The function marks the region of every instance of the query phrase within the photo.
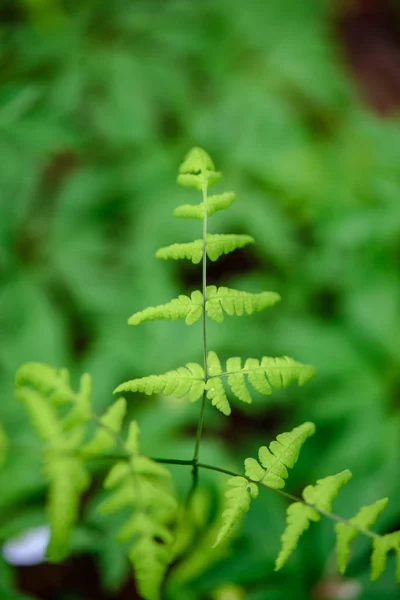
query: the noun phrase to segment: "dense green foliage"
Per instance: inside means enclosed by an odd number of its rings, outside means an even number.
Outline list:
[[[10,14],[1,22],[2,86],[1,98],[0,301],[0,420],[16,445],[0,475],[0,540],[43,522],[44,483],[35,454],[23,450],[34,443],[22,407],[13,400],[14,372],[23,361],[43,361],[70,368],[74,382],[79,372],[90,371],[95,381],[94,405],[99,415],[109,402],[109,391],[126,378],[171,370],[190,359],[202,361],[197,335],[180,323],[145,324],[140,334],[126,326],[126,317],[148,305],[165,303],[198,287],[197,270],[153,260],[158,246],[199,237],[198,225],[169,219],[172,209],[189,201],[173,184],[173,175],[184,151],[195,141],[209,148],[240,200],[227,212],[215,214],[215,230],[241,232],[256,238],[247,261],[242,254],[210,272],[209,283],[251,291],[275,289],[284,300],[273,312],[227,322],[223,330],[210,328],[217,356],[273,356],[288,352],[317,367],[319,376],[303,390],[292,387],[266,399],[255,395],[251,405],[236,401],[232,423],[211,409],[202,449],[205,460],[240,468],[242,456],[253,456],[266,440],[307,420],[314,421],[320,433],[309,441],[292,477],[294,489],[348,467],[358,475],[337,500],[337,512],[351,516],[380,495],[398,499],[399,409],[398,395],[400,322],[398,270],[400,214],[398,199],[400,132],[399,123],[381,121],[362,107],[347,79],[325,19],[324,3],[289,1],[283,10],[281,2],[200,2],[193,13],[191,2],[119,2],[113,7],[92,2],[70,3],[71,15],[47,20],[35,3],[7,3]],[[322,523],[310,529],[298,554],[287,564],[288,576],[272,575],[285,504],[263,492],[247,516],[235,553],[200,554],[216,540],[196,539],[198,554],[189,555],[173,580],[172,598],[202,598],[229,581],[244,589],[249,600],[260,600],[266,596],[306,598],[333,575],[326,559],[333,542]],[[196,422],[196,407],[162,398],[157,403],[139,397],[133,410],[143,429],[143,451],[156,455],[191,455],[190,434]],[[72,542],[73,552],[96,554],[105,587],[117,589],[128,569],[112,541],[119,524],[96,519],[96,500],[91,500]],[[347,573],[361,582],[363,599],[392,598],[396,592],[391,571],[372,587],[368,580],[368,544],[360,538]],[[201,473],[205,484],[203,505],[194,509],[199,523],[213,525],[221,480]],[[382,530],[396,529],[400,519],[399,504],[392,500],[380,520]],[[0,562],[0,588],[13,585],[9,569]],[[187,474],[177,468],[174,474],[180,493],[184,493]],[[265,512],[281,513],[282,519],[264,520]],[[55,16],[61,2],[46,2]]]

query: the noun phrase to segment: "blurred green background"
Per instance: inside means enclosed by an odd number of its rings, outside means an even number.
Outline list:
[[[150,323],[133,330],[125,322],[133,312],[194,290],[200,283],[199,267],[155,261],[154,252],[161,245],[199,238],[201,223],[183,223],[171,216],[176,204],[197,201],[196,193],[178,188],[175,182],[178,164],[192,145],[204,146],[226,177],[217,189],[236,190],[239,200],[230,211],[212,217],[211,232],[250,233],[258,243],[249,250],[235,252],[209,268],[209,282],[253,291],[274,290],[282,294],[282,303],[268,312],[241,319],[226,319],[223,325],[210,324],[210,347],[223,358],[286,354],[317,367],[318,377],[303,389],[290,388],[267,399],[255,397],[252,406],[237,405],[230,420],[208,409],[201,458],[228,468],[241,469],[242,459],[283,431],[309,419],[317,424],[317,434],[308,442],[287,486],[293,494],[319,477],[350,468],[355,476],[335,504],[336,512],[349,517],[362,505],[387,495],[392,500],[378,523],[385,532],[400,526],[400,276],[400,121],[394,116],[396,102],[395,41],[391,28],[397,17],[384,2],[372,13],[373,2],[354,2],[352,13],[343,3],[312,0],[192,1],[2,0],[0,8],[0,417],[11,441],[10,457],[0,473],[0,542],[44,522],[45,487],[37,455],[27,450],[35,442],[24,411],[13,399],[14,372],[23,361],[43,361],[70,368],[75,381],[84,370],[94,377],[96,409],[100,412],[110,402],[112,389],[123,380],[165,371],[190,361],[202,361],[200,324],[189,328],[183,323]],[[206,533],[173,570],[164,596],[171,600],[269,600],[342,598],[371,600],[400,598],[394,579],[394,560],[379,583],[369,584],[368,541],[359,541],[345,579],[335,571],[333,527],[324,522],[310,529],[286,568],[276,575],[272,570],[284,524],[285,503],[276,496],[261,492],[232,545],[220,552],[209,550],[210,536]],[[115,523],[98,518],[95,511],[100,492],[95,488],[84,503],[81,522],[72,539],[73,557],[63,565],[11,568],[0,558],[0,599],[112,600],[137,597],[123,554],[114,541]],[[143,451],[156,456],[191,458],[199,407],[165,398],[130,397],[131,415],[140,421]],[[213,528],[225,480],[203,472],[198,519]],[[173,471],[178,492],[183,497],[190,483],[190,471],[178,466]],[[370,48],[375,26],[381,46]]]

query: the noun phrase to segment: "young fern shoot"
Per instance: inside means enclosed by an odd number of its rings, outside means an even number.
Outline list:
[[[350,553],[350,542],[359,535],[368,536],[373,542],[371,579],[376,580],[385,569],[388,552],[394,551],[397,558],[397,578],[400,583],[400,531],[379,535],[370,529],[387,504],[386,497],[364,507],[349,520],[332,513],[332,504],[341,489],[352,477],[348,470],[324,478],[305,488],[300,499],[283,490],[290,470],[296,465],[303,444],[315,433],[315,424],[307,422],[279,435],[270,444],[259,449],[258,459],[245,458],[243,473],[236,473],[219,466],[200,462],[200,449],[207,403],[228,417],[231,412],[231,399],[244,403],[252,403],[251,389],[265,396],[294,382],[303,385],[315,374],[314,368],[287,356],[254,358],[228,357],[223,360],[208,345],[207,318],[221,324],[227,316],[250,315],[273,306],[281,299],[278,293],[271,291],[255,293],[207,284],[207,260],[215,261],[221,256],[255,242],[249,235],[208,233],[208,220],[218,211],[228,209],[237,198],[232,191],[209,196],[209,188],[222,179],[210,156],[200,148],[192,148],[179,168],[178,184],[202,193],[199,204],[185,204],[175,209],[175,217],[202,220],[202,238],[159,249],[155,256],[162,259],[189,260],[196,264],[202,263],[202,288],[142,310],[129,317],[128,324],[135,326],[147,321],[183,319],[189,327],[201,320],[202,364],[191,361],[168,372],[132,379],[119,385],[113,393],[137,392],[147,394],[162,394],[201,403],[192,459],[149,458],[141,454],[139,446],[139,429],[136,421],[130,422],[127,437],[122,432],[127,402],[119,397],[100,418],[93,413],[90,375],[83,375],[78,393],[71,388],[67,371],[36,363],[28,363],[18,370],[16,380],[16,397],[26,405],[34,427],[43,443],[43,469],[49,484],[48,515],[51,532],[48,558],[55,561],[62,560],[68,553],[70,532],[77,520],[81,497],[91,482],[89,462],[97,457],[114,461],[104,481],[107,496],[99,508],[103,516],[128,508],[131,513],[119,534],[119,541],[124,544],[135,573],[139,594],[146,600],[159,600],[170,563],[177,560],[174,545],[175,526],[179,509],[170,481],[170,472],[160,463],[191,467],[193,477],[188,500],[192,499],[198,485],[198,472],[202,468],[230,476],[220,527],[213,546],[226,540],[259,493],[261,487],[292,501],[287,510],[287,526],[281,538],[282,546],[276,561],[276,570],[281,569],[289,558],[303,533],[323,516],[333,521],[336,527],[338,568],[344,574]],[[0,428],[0,465],[8,442]],[[90,434],[89,424],[96,425],[95,435]]]

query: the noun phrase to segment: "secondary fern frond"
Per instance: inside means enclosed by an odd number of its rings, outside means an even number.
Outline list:
[[[51,536],[49,545],[47,549],[47,559],[52,562],[58,562],[65,558],[68,553],[69,537],[70,532],[78,517],[79,507],[81,496],[90,483],[90,479],[80,459],[72,456],[68,456],[67,452],[53,453],[49,451],[45,459],[44,468],[45,473],[50,483],[47,507]]]
[[[221,179],[222,175],[220,172],[215,171],[215,167],[213,162],[209,155],[202,149],[194,146],[189,152],[180,166],[177,181],[179,184],[185,187],[192,187],[202,191],[203,186],[211,187]]]
[[[127,392],[141,392],[149,395],[162,393],[167,396],[174,395],[177,399],[188,395],[189,401],[194,402],[202,396],[205,384],[203,367],[196,363],[188,363],[187,365],[161,375],[153,375],[128,381],[121,384],[114,390],[114,393]]]
[[[215,262],[218,258],[224,254],[228,254],[238,249],[254,243],[254,239],[250,235],[228,234],[207,234],[206,252],[209,259]],[[186,243],[176,243],[166,247],[160,248],[156,253],[156,257],[165,260],[171,259],[175,260],[184,259],[189,259],[195,264],[200,263],[203,257],[203,239],[198,239],[194,241]]]
[[[335,528],[337,537],[336,548],[338,569],[341,574],[345,573],[347,561],[350,554],[350,545],[351,541],[361,534],[361,530],[368,530],[370,526],[374,524],[380,514],[385,508],[388,502],[388,498],[383,498],[370,505],[362,507],[358,513],[349,520],[349,525],[345,523],[338,523]]]
[[[259,452],[259,459],[262,466],[254,458],[247,458],[245,461],[245,471],[247,476],[251,479],[265,484],[272,488],[280,489],[284,487],[285,483],[284,479],[288,478],[288,472],[287,468],[293,468],[298,459],[301,448],[307,438],[315,433],[315,424],[307,422],[295,428],[291,432],[279,434],[276,440],[271,442],[269,449],[265,446],[260,447]]]
[[[258,496],[258,489],[256,484],[250,482],[243,477],[237,476],[229,479],[227,483],[230,487],[225,494],[226,500],[226,507],[222,514],[222,525],[220,529],[216,540],[213,547],[217,546],[231,531],[235,525],[250,508],[251,500]]]
[[[337,496],[342,486],[346,484],[352,476],[350,470],[346,470],[337,474],[317,481],[315,486],[310,485],[305,488],[302,495],[304,500],[307,504],[296,502],[290,505],[287,510],[287,526],[281,538],[281,549],[276,561],[275,570],[281,569],[297,546],[298,541],[301,536],[309,527],[311,521],[320,521],[321,515],[314,507],[314,506],[321,511],[330,512],[333,501]]]
[[[158,600],[160,596],[160,588],[168,565],[172,557],[172,547],[173,537],[168,527],[176,512],[177,506],[168,483],[170,475],[168,470],[141,454],[139,448],[139,430],[136,422],[131,422],[125,449],[129,457],[126,461],[119,461],[111,469],[104,483],[106,489],[113,490],[108,498],[100,505],[99,510],[104,514],[114,513],[125,507],[131,507],[133,512],[119,532],[120,542],[129,542],[130,548],[128,554],[136,575],[140,594],[147,600]]]
[[[280,299],[279,293],[271,292],[263,292],[256,294],[236,290],[225,287],[207,286],[206,291],[206,311],[209,317],[220,324],[224,319],[224,311],[229,315],[241,316],[245,313],[249,315],[275,305]],[[197,290],[192,292],[191,296],[181,295],[168,303],[154,307],[150,307],[136,313],[129,318],[128,325],[138,325],[144,322],[163,319],[168,320],[184,319],[187,325],[193,324],[199,320],[203,313],[203,293]]]
[[[76,393],[68,386],[69,377],[67,371],[54,369],[44,364],[29,363],[18,370],[16,380],[16,398],[24,403],[30,414],[33,425],[38,434],[46,443],[43,462],[44,472],[49,483],[47,510],[51,532],[51,536],[47,554],[50,561],[58,561],[66,556],[68,549],[69,533],[77,518],[81,495],[88,486],[90,481],[79,452],[85,434],[88,415],[85,408],[90,399],[91,384],[89,376],[82,376],[80,390]],[[71,402],[71,409],[66,416],[58,415],[58,405]]]
[[[211,216],[217,212],[217,211],[229,208],[231,204],[238,198],[234,192],[224,192],[223,194],[208,196],[207,201],[207,215]],[[201,220],[204,218],[204,203],[202,202],[195,205],[186,204],[178,207],[174,210],[174,216],[180,218],[193,218]]]

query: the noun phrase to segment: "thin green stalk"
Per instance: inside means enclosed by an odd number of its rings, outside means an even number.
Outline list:
[[[202,283],[203,303],[202,324],[203,350],[204,374],[205,372],[204,381],[207,382],[208,378],[207,355],[207,335],[206,306],[207,268],[207,189],[206,168],[203,164],[202,171],[203,176],[202,193],[202,197],[204,209],[203,222],[203,249],[202,272]],[[206,390],[204,390],[202,398],[199,419],[197,428],[196,437],[193,460],[193,467],[192,472],[193,478],[192,485],[187,498],[188,505],[197,487],[198,481],[198,468],[197,466],[204,423],[204,416],[206,400]]]

